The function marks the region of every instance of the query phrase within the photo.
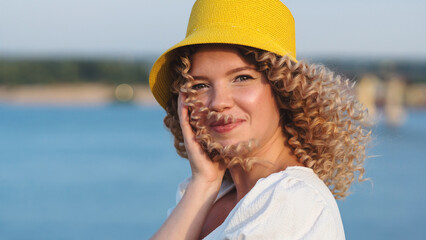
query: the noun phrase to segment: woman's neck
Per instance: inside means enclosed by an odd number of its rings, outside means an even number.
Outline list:
[[[260,161],[255,163],[253,163],[251,171],[246,171],[239,165],[229,168],[230,173],[237,190],[237,202],[241,200],[254,186],[260,178],[264,178],[275,172],[283,171],[285,169],[289,166],[302,166],[304,165],[298,162],[296,156],[293,155],[289,146],[285,145],[286,139],[283,134],[281,128],[278,128],[270,140],[255,150],[253,152],[250,157],[254,157]]]

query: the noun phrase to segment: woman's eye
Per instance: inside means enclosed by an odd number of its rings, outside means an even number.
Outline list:
[[[252,79],[254,78],[248,75],[241,75],[239,76],[235,79],[238,83],[239,82],[246,81],[250,79]]]
[[[192,87],[193,90],[199,90],[207,87],[207,85],[203,83],[198,83],[200,84],[194,84]]]

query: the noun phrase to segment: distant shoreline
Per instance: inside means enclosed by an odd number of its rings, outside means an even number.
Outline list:
[[[44,105],[67,106],[98,105],[102,105],[118,101],[115,92],[117,86],[109,84],[95,83],[77,83],[75,84],[46,84],[22,85],[12,86],[0,85],[0,103],[6,103],[20,105]],[[130,86],[133,88],[133,98],[129,102],[141,105],[156,106],[160,106],[156,102],[149,88],[149,86],[141,84],[135,84]]]

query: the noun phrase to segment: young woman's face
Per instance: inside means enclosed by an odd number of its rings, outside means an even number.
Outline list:
[[[274,98],[272,90],[264,74],[256,70],[256,66],[248,62],[240,55],[238,51],[230,47],[208,46],[203,46],[192,57],[192,64],[189,74],[194,77],[195,83],[192,88],[197,91],[197,99],[201,100],[205,106],[214,111],[227,115],[232,115],[235,120],[234,124],[222,121],[211,120],[207,122],[207,128],[212,137],[223,146],[247,141],[251,139],[257,140],[260,146],[270,140],[277,131],[282,131],[279,125],[280,116],[278,108]]]

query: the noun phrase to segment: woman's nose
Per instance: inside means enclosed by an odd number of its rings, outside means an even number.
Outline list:
[[[210,99],[209,109],[214,111],[221,112],[227,109],[232,107],[234,103],[233,98],[233,97],[230,90],[226,87],[222,87],[218,88],[215,88],[212,92]]]

